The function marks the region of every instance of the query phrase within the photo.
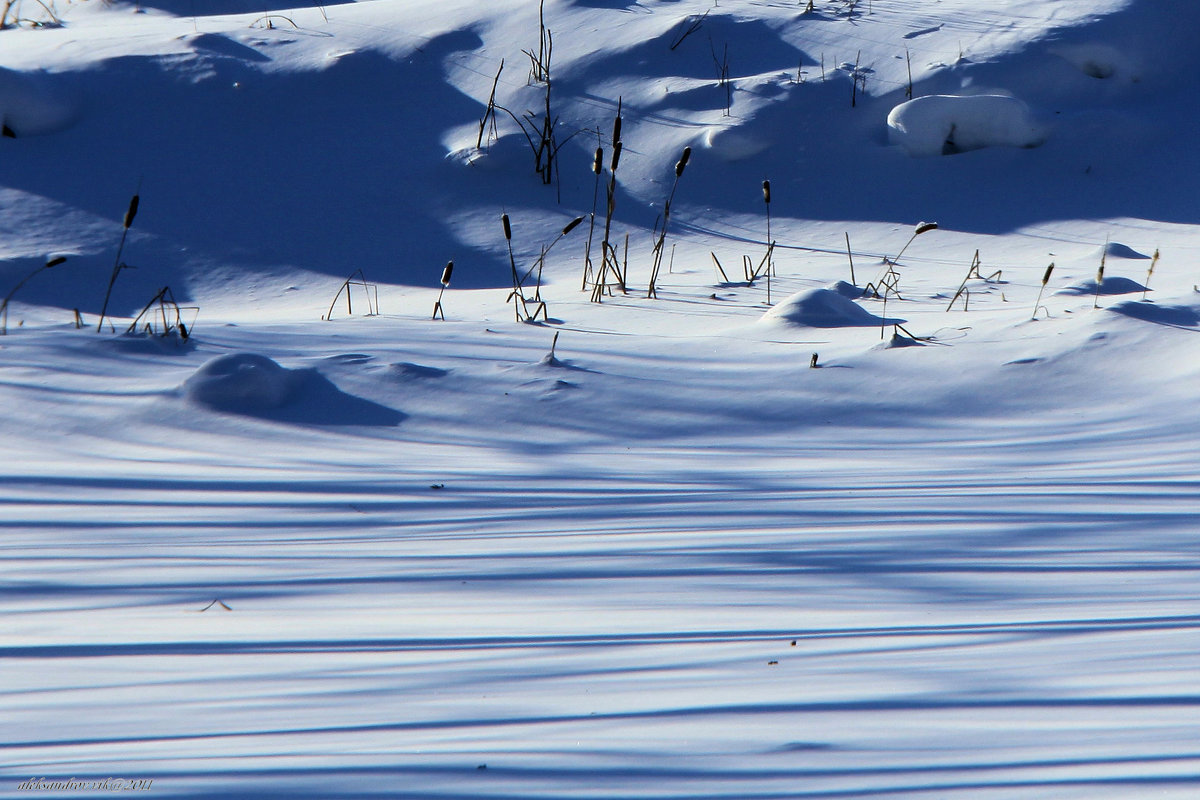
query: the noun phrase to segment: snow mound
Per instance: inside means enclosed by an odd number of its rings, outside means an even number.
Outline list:
[[[45,76],[0,68],[0,121],[11,134],[18,137],[48,133],[67,127],[76,117],[74,105],[53,88]]]
[[[218,357],[206,363],[183,383],[184,394],[189,400],[220,410],[253,412],[280,408],[292,397],[297,383],[294,371],[283,367],[268,357],[250,353],[237,353]]]
[[[1033,147],[1042,143],[1044,136],[1041,126],[1036,122],[1029,107],[1021,100],[1005,95],[982,95],[966,96],[932,95],[905,102],[892,109],[888,116],[889,141],[904,148],[910,156],[926,156],[950,154],[993,146]]]
[[[829,285],[827,289],[849,299],[858,299],[862,297],[864,293],[863,289],[855,285],[840,279],[834,283]]]
[[[1128,278],[1116,276],[1105,278],[1101,284],[1098,293],[1095,280],[1090,280],[1075,284],[1060,290],[1054,294],[1061,295],[1120,295],[1147,291],[1147,287],[1140,283]]]
[[[759,137],[747,133],[726,128],[713,128],[705,133],[703,140],[704,146],[720,159],[729,162],[735,162],[751,158],[767,150],[769,146],[769,142]]]
[[[1103,255],[1114,257],[1130,259],[1146,260],[1151,258],[1151,256],[1137,251],[1126,245],[1116,242],[1109,242],[1108,244],[1097,249],[1093,256],[1094,259],[1098,259]]]
[[[391,364],[388,368],[388,373],[393,377],[400,380],[416,380],[440,378],[448,375],[450,370],[408,362],[398,362]]]
[[[1109,311],[1143,321],[1170,326],[1191,328],[1200,326],[1200,309],[1194,306],[1184,305],[1158,305],[1145,301],[1124,301],[1111,307]]]
[[[875,346],[871,350],[886,350],[926,346],[925,343],[915,338],[898,334],[894,334],[890,339]]]
[[[266,356],[250,353],[237,353],[218,357],[206,363],[183,383],[183,394],[188,400],[217,411],[291,424],[330,426],[352,425],[363,426],[396,426],[407,417],[403,413],[370,400],[345,393],[315,369],[287,369]]]
[[[762,322],[779,321],[798,326],[823,328],[875,326],[900,322],[904,320],[883,320],[836,291],[828,289],[811,289],[799,292],[786,298],[766,312],[761,318]]]

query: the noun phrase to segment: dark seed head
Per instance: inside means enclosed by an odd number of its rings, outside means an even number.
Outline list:
[[[140,201],[139,195],[135,194],[132,198],[124,219],[124,226],[126,229],[130,228],[137,213]]]

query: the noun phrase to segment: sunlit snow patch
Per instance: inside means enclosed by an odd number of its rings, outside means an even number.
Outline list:
[[[893,108],[888,117],[889,141],[904,148],[910,156],[928,156],[954,153],[994,146],[1033,147],[1042,143],[1044,136],[1042,128],[1035,120],[1029,107],[1019,99],[1004,95],[982,95],[966,96],[932,95],[905,102]]]

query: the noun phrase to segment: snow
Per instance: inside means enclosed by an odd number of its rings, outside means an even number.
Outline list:
[[[297,382],[296,373],[284,368],[268,357],[250,353],[237,353],[217,357],[206,363],[183,383],[184,394],[189,400],[216,408],[235,412],[271,409],[284,405],[292,395]]]
[[[296,8],[280,2],[59,2],[62,25],[0,29],[0,109],[18,137],[0,140],[0,294],[61,253],[68,261],[35,275],[12,296],[0,349],[0,694],[0,797],[81,795],[21,783],[150,779],[155,796],[346,798],[1192,798],[1200,791],[1196,510],[1200,311],[1194,47],[1200,8],[1183,0],[872,0],[819,0],[812,15],[792,0],[548,0],[560,158],[556,185],[542,185],[528,140],[505,111],[475,144],[501,58],[495,100],[519,118],[543,113],[544,88],[527,74],[538,43],[538,5],[524,0],[372,0]],[[607,154],[618,102],[624,115],[611,242],[628,268],[627,284],[593,302],[583,284],[589,219],[549,248],[568,222],[599,207],[597,255],[607,188],[590,170],[597,145]],[[186,306],[189,338],[121,334],[162,286]],[[954,158],[914,158],[887,137],[899,109],[920,151],[940,154],[954,124]],[[510,296],[515,265],[531,307],[544,300],[546,316],[518,322]],[[672,197],[656,297],[647,297],[650,263]],[[108,327],[96,324],[123,237]],[[773,273],[748,280],[772,241]],[[676,185],[673,167],[686,145],[693,157]],[[1048,122],[1035,149],[1017,133]],[[140,211],[126,233],[122,219],[135,192]],[[884,302],[863,290],[896,279]],[[454,283],[442,293],[441,268],[454,259]],[[718,79],[727,44],[729,87]],[[940,226],[913,238],[918,219]]]
[[[829,328],[856,326],[877,326],[903,321],[897,320],[886,321],[883,317],[878,317],[834,289],[819,288],[803,290],[785,298],[765,312],[762,318],[763,322],[777,320],[798,326]]]
[[[44,76],[0,68],[0,122],[15,136],[26,136],[50,133],[70,124],[77,113],[71,101]]]
[[[1028,106],[1019,99],[1004,95],[973,95],[967,96],[931,95],[907,101],[895,107],[889,114],[887,120],[890,141],[901,147],[911,156],[927,156],[948,154],[996,146],[1033,147],[1042,143],[1044,134]]]

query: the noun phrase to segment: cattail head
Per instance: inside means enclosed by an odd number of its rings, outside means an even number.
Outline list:
[[[762,188],[763,192],[764,202],[769,205],[771,201],[771,188],[769,179],[762,182]]]
[[[622,143],[618,140],[614,145],[610,168],[611,172],[615,173],[618,167],[621,153],[623,148]]]
[[[502,222],[505,238],[511,242],[512,234],[511,227],[509,218],[507,214],[502,214]]]
[[[691,151],[691,147],[685,147],[681,156],[675,167],[675,174],[677,178],[681,176],[690,159]]]
[[[603,147],[597,147],[592,167],[593,172],[597,175],[601,174],[603,162]]]
[[[129,229],[133,222],[138,210],[140,200],[138,194],[135,194],[132,198],[128,209],[124,218],[124,228]]]
[[[65,262],[68,259],[64,256],[57,256],[46,261],[44,267],[48,269],[59,265]]]
[[[1105,268],[1104,264],[1101,264],[1098,270],[1097,275],[1096,281],[1098,285],[1102,284],[1104,280],[1104,276]]]
[[[617,114],[614,123],[612,134],[612,141],[615,146],[621,139],[622,117],[621,108],[622,110],[622,101],[619,97]]]
[[[440,281],[441,285],[444,287],[448,286],[450,282],[454,266],[453,260],[449,260],[443,270]]]
[[[584,221],[583,215],[575,218],[562,229],[561,235],[565,236]]]
[[[938,227],[938,223],[934,222],[922,222],[917,225],[913,236],[919,235],[932,230],[936,230]]]
[[[1050,278],[1053,271],[1055,265],[1052,261],[1045,271],[1041,283],[1042,287],[1046,286]]]

